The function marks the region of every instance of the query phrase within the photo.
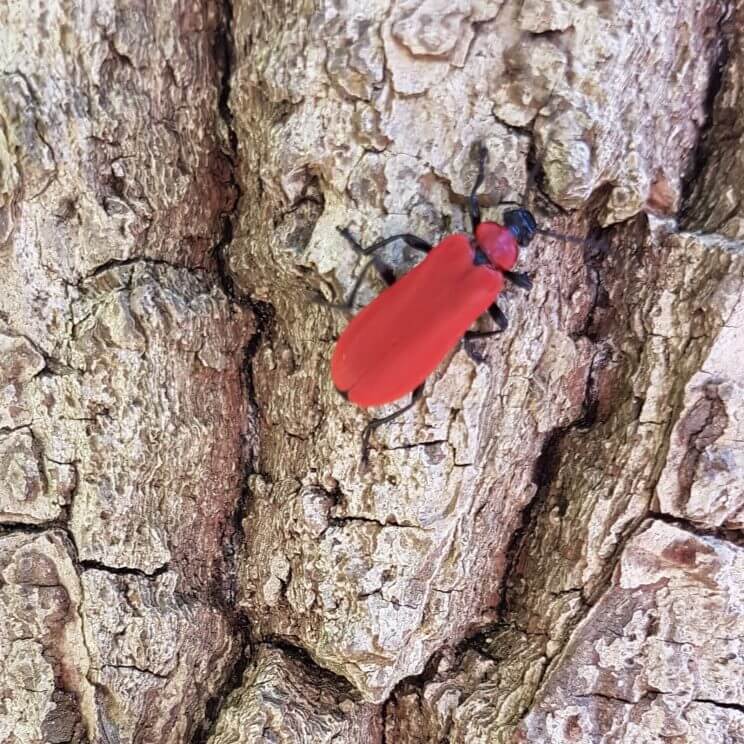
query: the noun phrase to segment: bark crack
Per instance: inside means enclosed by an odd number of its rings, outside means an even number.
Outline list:
[[[726,703],[710,699],[706,699],[696,698],[690,702],[698,703],[709,704],[719,708],[735,710],[743,714],[744,714],[744,705],[733,703]]]
[[[239,211],[242,190],[236,175],[238,160],[238,139],[230,106],[231,84],[234,63],[233,6],[232,0],[221,0],[221,19],[215,35],[213,53],[220,74],[218,108],[227,136],[229,172],[228,187],[233,190],[234,198],[228,210],[222,214],[221,234],[212,251],[219,283],[228,298],[234,303],[252,309],[256,322],[256,331],[244,349],[243,376],[243,387],[248,403],[247,419],[250,428],[245,434],[247,440],[251,439],[250,421],[254,419],[258,410],[252,379],[251,362],[265,333],[270,315],[265,309],[238,292],[228,262],[227,255],[234,237],[234,223]],[[225,574],[221,595],[215,601],[232,621],[234,635],[240,652],[213,696],[206,703],[203,721],[195,730],[190,744],[206,744],[214,732],[222,707],[232,692],[241,686],[245,671],[253,655],[251,647],[250,624],[244,612],[238,605],[238,580],[237,557],[244,539],[243,522],[251,494],[247,480],[255,468],[255,451],[251,451],[246,443],[242,453],[243,486],[232,516],[231,524],[225,526],[224,544]]]
[[[120,268],[127,268],[142,264],[150,266],[158,266],[169,267],[177,270],[195,272],[206,272],[205,267],[192,266],[176,263],[161,259],[156,259],[145,256],[134,256],[127,259],[111,259],[96,267],[78,280],[78,289],[82,288],[83,282],[99,276],[113,269]]]
[[[691,491],[700,460],[706,449],[722,436],[728,424],[728,417],[725,404],[719,394],[718,385],[712,381],[704,386],[704,397],[693,406],[680,424],[680,430],[687,435],[686,451],[679,468],[680,498],[683,502],[689,499]]]
[[[507,549],[500,596],[496,610],[499,620],[464,639],[457,645],[457,652],[461,659],[469,648],[497,664],[501,661],[493,658],[481,647],[488,633],[500,628],[516,626],[505,621],[508,609],[508,580],[530,535],[535,519],[546,502],[561,459],[561,445],[566,436],[573,430],[589,429],[596,423],[598,406],[597,375],[607,362],[607,351],[595,330],[595,311],[604,301],[606,294],[601,282],[601,265],[607,253],[609,232],[598,231],[593,242],[588,243],[584,258],[589,282],[592,288],[592,298],[582,329],[575,337],[586,337],[595,347],[587,374],[581,412],[573,422],[555,429],[546,435],[541,452],[535,463],[532,480],[538,487],[535,495],[522,511],[520,524],[513,533]],[[387,708],[401,690],[413,688],[422,691],[425,684],[435,678],[440,652],[436,652],[430,658],[423,673],[401,680],[383,705],[383,732],[387,716]],[[537,183],[537,168],[532,161],[530,180],[540,195],[544,196]],[[546,659],[541,669],[540,678],[534,687],[536,696],[549,667]],[[514,724],[518,723],[531,704],[531,700],[520,707],[522,711],[514,720]],[[582,592],[576,588],[565,593],[577,594],[582,604],[586,604]]]
[[[598,408],[597,374],[608,362],[607,350],[598,337],[595,328],[595,312],[605,296],[602,286],[600,266],[607,252],[608,241],[605,235],[601,241],[598,234],[596,241],[590,245],[584,257],[592,293],[592,298],[583,327],[574,340],[584,336],[595,346],[586,378],[581,414],[573,422],[553,430],[546,436],[540,454],[535,463],[532,480],[537,486],[536,494],[522,512],[520,525],[513,534],[506,552],[506,560],[500,601],[497,610],[499,618],[504,619],[508,608],[508,580],[525,544],[535,517],[547,500],[561,460],[561,450],[564,439],[572,430],[588,430],[596,423]],[[565,513],[567,505],[560,502],[561,513]]]
[[[347,524],[358,523],[366,523],[371,524],[380,529],[389,527],[396,528],[422,530],[422,526],[411,523],[397,522],[391,515],[383,520],[357,515],[346,514],[334,516],[329,520],[328,526],[324,532],[330,527],[342,527]]]
[[[618,696],[600,692],[590,692],[592,693],[577,694],[575,697],[579,699],[596,698],[630,706],[636,705],[646,699],[654,699],[658,693],[648,692],[641,696],[636,700],[629,699]]]
[[[131,567],[114,567],[93,559],[85,559],[77,561],[82,570],[100,570],[111,574],[118,575],[151,579],[157,578],[170,570],[170,565],[167,563],[157,567],[154,571],[150,572]]]
[[[705,121],[698,134],[698,139],[693,153],[690,159],[690,166],[682,181],[680,208],[677,216],[680,223],[687,225],[687,219],[694,208],[694,193],[697,183],[707,164],[710,155],[711,137],[715,123],[715,106],[722,88],[724,75],[731,57],[732,34],[727,29],[727,23],[731,17],[732,9],[731,3],[726,3],[717,24],[716,30],[719,48],[711,69],[706,98],[704,103]]]
[[[101,666],[101,669],[109,668],[118,670],[121,669],[133,671],[152,676],[156,678],[166,680],[170,678],[169,675],[159,673],[149,669],[139,667],[133,664],[118,664],[106,663]]]
[[[653,511],[649,511],[647,515],[650,518],[671,525],[696,537],[704,540],[709,539],[715,539],[722,540],[739,547],[744,547],[744,534],[739,530],[722,528],[705,528],[697,525],[690,521],[664,513]]]

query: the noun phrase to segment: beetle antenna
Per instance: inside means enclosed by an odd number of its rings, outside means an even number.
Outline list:
[[[566,235],[549,229],[537,228],[535,232],[551,237],[562,240],[566,242],[584,245],[588,244],[589,241],[573,236]]]

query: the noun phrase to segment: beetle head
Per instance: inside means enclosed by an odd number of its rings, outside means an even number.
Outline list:
[[[531,212],[524,208],[519,208],[505,211],[503,216],[504,224],[514,236],[520,246],[527,246],[534,236],[537,231],[537,224]]]

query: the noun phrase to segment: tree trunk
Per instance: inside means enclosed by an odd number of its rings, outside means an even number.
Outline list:
[[[742,10],[722,1],[404,0],[386,2],[178,0],[174,3],[37,1],[0,7],[0,397],[0,663],[2,744],[82,742],[155,744],[529,742],[744,742],[744,488],[744,326]],[[536,236],[519,260],[535,281],[530,294],[508,287],[499,303],[510,320],[506,333],[452,352],[425,386],[426,399],[373,437],[368,467],[360,461],[360,434],[370,415],[335,394],[327,366],[345,315],[310,300],[316,290],[333,300],[347,294],[362,266],[335,228],[346,225],[364,242],[405,230],[431,240],[468,228],[465,203],[476,174],[475,142],[490,152],[482,195],[485,219],[500,219],[500,200],[518,200],[534,213],[541,227],[585,241]],[[415,258],[394,244],[382,255],[400,274]],[[359,304],[383,287],[370,275]]]

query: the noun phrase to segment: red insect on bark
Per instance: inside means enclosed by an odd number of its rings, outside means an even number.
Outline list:
[[[367,256],[397,239],[426,254],[425,259],[398,281],[388,267],[377,265],[389,286],[352,319],[338,340],[331,362],[332,379],[339,392],[349,401],[363,407],[383,405],[413,392],[410,403],[392,414],[371,420],[364,431],[362,442],[362,461],[366,462],[370,435],[374,429],[407,411],[421,396],[425,379],[463,338],[490,336],[505,330],[508,321],[495,302],[507,280],[529,290],[531,282],[527,275],[511,271],[519,258],[519,247],[528,245],[538,230],[534,218],[524,207],[504,212],[504,225],[493,222],[481,222],[477,193],[483,181],[487,151],[481,145],[478,176],[469,200],[473,234],[458,233],[446,237],[435,246],[409,233],[394,235],[363,249],[346,229],[340,230],[358,254]],[[479,332],[467,330],[484,312],[488,312],[498,326],[494,331]],[[338,306],[350,310],[365,273],[378,260],[373,257],[363,269],[346,303]]]

